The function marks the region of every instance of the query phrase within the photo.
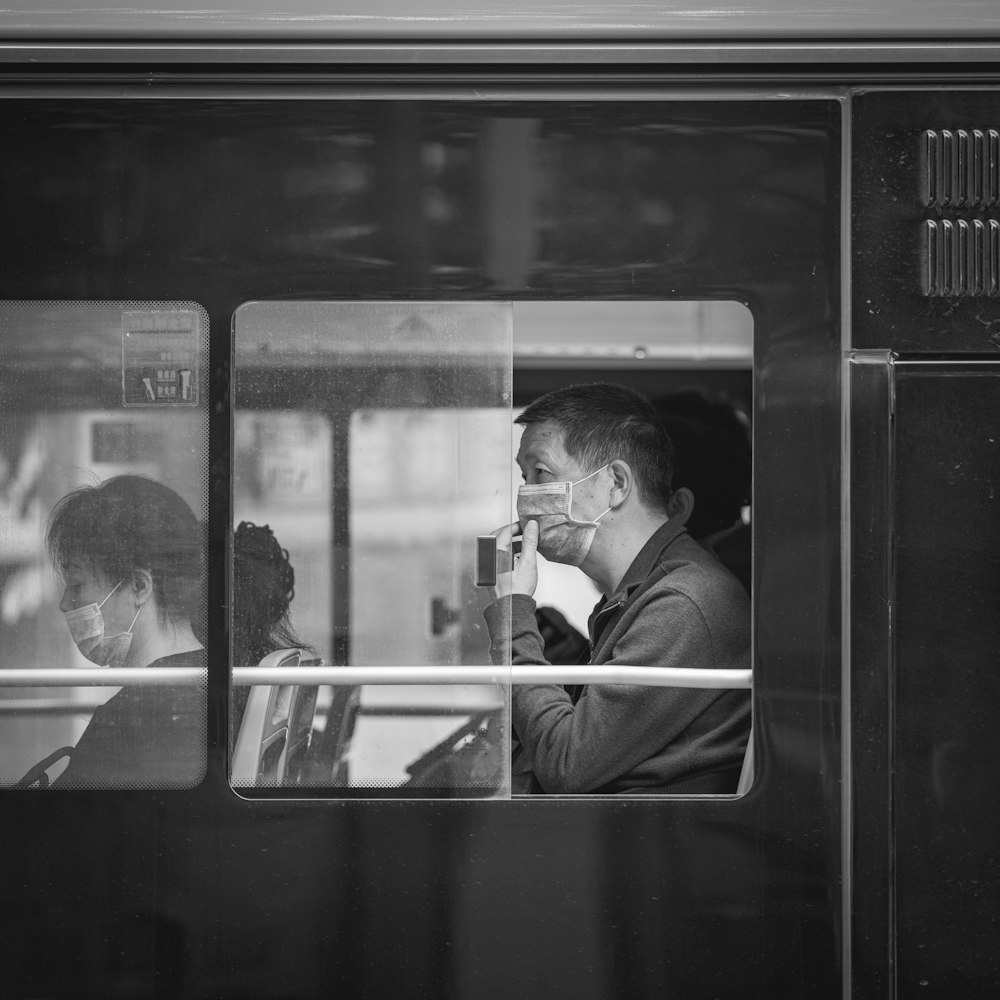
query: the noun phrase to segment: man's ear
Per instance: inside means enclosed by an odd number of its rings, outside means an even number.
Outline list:
[[[151,574],[148,570],[140,568],[134,568],[129,579],[130,588],[138,605],[141,606],[152,597],[153,589],[153,583]]]
[[[613,508],[621,505],[631,493],[634,485],[634,476],[628,463],[623,460],[615,460],[608,464],[613,481],[611,493],[609,497],[609,505]]]
[[[682,487],[673,492],[667,506],[667,515],[671,521],[676,521],[683,525],[689,520],[694,510],[695,500],[693,493],[686,487]]]

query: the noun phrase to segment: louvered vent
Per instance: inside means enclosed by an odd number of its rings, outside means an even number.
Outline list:
[[[1000,287],[1000,222],[993,219],[943,219],[924,221],[923,243],[924,257],[923,293],[928,296],[973,296],[996,295]]]
[[[923,135],[922,178],[923,205],[941,208],[993,206],[1000,202],[1000,133],[996,130],[959,130],[926,130]]]
[[[1000,221],[990,217],[992,209],[1000,204],[1000,132],[993,129],[925,130],[921,138],[920,175],[920,201],[930,216],[923,221],[921,244],[922,268],[921,283],[923,295],[957,297],[994,296],[1000,293]]]

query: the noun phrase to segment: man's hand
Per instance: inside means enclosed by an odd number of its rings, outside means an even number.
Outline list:
[[[519,554],[513,554],[513,570],[499,573],[494,591],[497,598],[515,594],[533,595],[537,585],[537,554],[538,526],[537,521],[530,520],[520,536],[521,550]],[[520,525],[516,522],[493,533],[497,539],[499,552],[503,552],[509,557],[515,532]]]

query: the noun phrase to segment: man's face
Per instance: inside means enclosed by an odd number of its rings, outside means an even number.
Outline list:
[[[566,481],[574,483],[572,516],[590,520],[610,507],[610,491],[613,485],[613,478],[608,466],[597,469],[586,467],[568,454],[564,446],[564,432],[550,420],[526,426],[521,439],[517,459],[525,485],[534,485]]]
[[[577,481],[588,473],[581,471],[578,463],[567,454],[563,444],[564,435],[560,428],[549,420],[525,426],[517,455],[517,463],[521,470],[523,481],[529,485],[562,481]]]
[[[517,507],[522,530],[528,521],[536,520],[539,526],[538,551],[545,559],[581,567],[589,553],[598,528],[596,522],[610,510],[613,476],[607,465],[595,470],[584,468],[566,452],[563,431],[550,421],[527,426],[523,433],[517,458],[526,487],[542,487],[539,493],[519,491]],[[555,485],[550,491],[543,488],[549,484],[562,484],[573,483],[572,487]]]

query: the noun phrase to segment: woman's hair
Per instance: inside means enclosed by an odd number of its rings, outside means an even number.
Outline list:
[[[286,550],[281,547],[268,525],[260,526],[243,520],[238,526],[234,534],[232,596],[232,629],[231,636],[232,662],[234,666],[255,666],[268,653],[281,649],[299,647],[309,649],[294,632],[289,619],[290,605],[294,595],[295,574]],[[233,733],[237,732],[244,712],[250,689],[241,685],[233,689]]]
[[[295,575],[286,550],[281,547],[268,525],[261,526],[245,521],[238,525],[234,538],[232,599],[232,637],[233,663],[238,666],[256,665],[264,656],[275,650],[303,645],[291,627],[289,616],[294,590]]]
[[[102,574],[111,583],[127,579],[136,568],[149,571],[161,621],[192,624],[197,635],[204,633],[204,538],[202,529],[187,503],[175,491],[148,477],[124,474],[93,485],[79,487],[61,498],[50,515],[46,539],[48,553],[55,567],[63,572],[71,561],[81,562]]]

